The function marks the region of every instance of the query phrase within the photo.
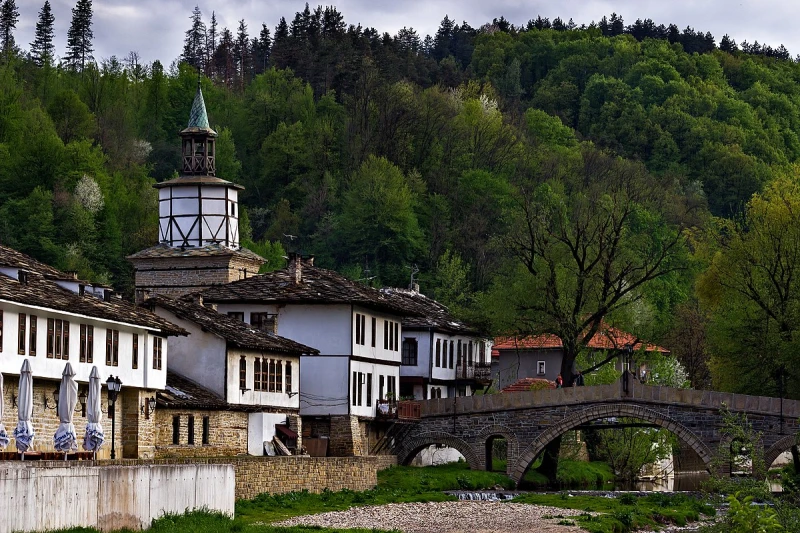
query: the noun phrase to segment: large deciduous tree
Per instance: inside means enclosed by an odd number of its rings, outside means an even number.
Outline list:
[[[669,184],[648,174],[641,165],[621,160],[587,147],[570,156],[543,163],[537,177],[519,181],[515,205],[509,212],[510,232],[505,242],[517,264],[516,274],[501,277],[495,285],[494,297],[502,303],[495,312],[499,327],[524,335],[549,333],[558,336],[563,342],[562,375],[566,383],[572,382],[575,358],[602,327],[605,320],[643,297],[648,284],[681,268],[679,258],[683,249],[683,235],[675,223],[686,205]]]
[[[36,23],[34,41],[30,44],[30,51],[32,60],[40,67],[51,62],[55,56],[54,35],[54,23],[55,19],[49,1],[50,0],[46,0],[42,8],[39,13],[39,17]]]
[[[92,7],[92,0],[78,0],[76,5],[72,10],[72,19],[70,27],[67,34],[67,54],[65,58],[65,62],[70,69],[83,71],[87,64],[93,61],[92,53],[94,50],[92,46],[93,32],[91,28],[93,12]]]
[[[715,385],[723,389],[737,392],[780,395],[787,392],[794,397],[800,397],[800,389],[796,382],[797,371],[796,358],[800,336],[800,182],[795,176],[779,178],[767,186],[763,193],[755,195],[747,205],[743,218],[739,221],[720,221],[717,243],[720,247],[710,267],[700,279],[698,286],[703,301],[711,308],[712,316],[709,334],[713,354],[712,363]]]

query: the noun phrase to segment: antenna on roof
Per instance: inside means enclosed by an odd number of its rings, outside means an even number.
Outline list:
[[[288,252],[292,252],[295,250],[287,249],[293,247],[292,245],[294,240],[299,238],[300,237],[294,235],[288,234],[283,234],[283,237],[289,241],[289,244],[286,251]]]
[[[418,268],[416,264],[412,264],[410,267],[411,273],[410,279],[409,290],[415,291],[419,291],[419,286],[415,281],[415,275],[419,273],[420,269]]]

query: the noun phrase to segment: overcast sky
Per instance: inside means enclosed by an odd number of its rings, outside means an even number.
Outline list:
[[[658,24],[676,23],[681,30],[688,25],[699,31],[710,31],[718,42],[726,32],[739,43],[745,40],[774,46],[784,44],[793,56],[800,53],[800,37],[796,29],[800,13],[800,2],[791,0],[518,0],[340,0],[323,3],[337,6],[348,24],[357,24],[393,34],[402,27],[413,27],[422,36],[434,34],[445,14],[459,22],[466,21],[475,28],[501,15],[518,26],[539,15],[552,19],[560,16],[565,22],[571,18],[578,24],[589,23],[613,12],[622,16],[627,26],[639,18],[651,18]],[[290,22],[296,12],[303,9],[305,2],[284,0],[221,0],[216,2],[191,0],[93,0],[93,22],[95,58],[99,60],[115,55],[122,59],[131,51],[137,51],[144,63],[158,59],[167,65],[181,54],[184,33],[190,26],[189,18],[195,5],[199,5],[207,24],[214,10],[220,27],[228,27],[235,33],[239,20],[246,20],[251,37],[258,33],[263,22],[273,31],[281,15]],[[19,47],[27,50],[33,38],[35,25],[44,0],[15,0],[21,14],[15,35]],[[55,17],[55,37],[58,56],[63,55],[75,0],[50,0]],[[308,2],[313,7],[321,3]]]

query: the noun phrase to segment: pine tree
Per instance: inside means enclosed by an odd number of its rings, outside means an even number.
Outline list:
[[[94,60],[92,54],[93,50],[92,45],[93,33],[91,28],[92,22],[92,0],[78,0],[76,6],[72,10],[73,18],[67,36],[67,53],[65,59],[66,64],[70,69],[83,71],[87,64]]]
[[[257,39],[253,39],[253,49],[255,74],[259,74],[266,71],[268,62],[269,60],[272,42],[270,31],[266,24],[262,24],[262,28],[259,36]]]
[[[16,27],[19,16],[19,11],[15,4],[15,0],[4,0],[0,6],[0,45],[2,48],[3,55],[7,61],[16,48],[13,32]]]
[[[213,57],[217,47],[217,22],[215,12],[212,11],[211,21],[206,36],[206,46],[205,50],[206,54],[206,66],[205,73],[208,78],[213,78],[214,74],[214,68]]]
[[[181,59],[184,62],[199,70],[204,67],[206,35],[206,27],[202,20],[202,14],[198,5],[193,10],[191,18],[192,24],[191,28],[185,32],[184,50]]]
[[[250,48],[250,40],[247,32],[247,28],[244,18],[239,23],[237,34],[233,49],[233,54],[236,62],[238,73],[240,89],[243,93],[246,80],[249,80],[252,69],[252,54]]]
[[[52,61],[55,55],[54,36],[54,24],[55,18],[52,12],[49,0],[46,0],[39,14],[39,19],[36,25],[34,41],[30,45],[30,51],[32,60],[40,67]]]

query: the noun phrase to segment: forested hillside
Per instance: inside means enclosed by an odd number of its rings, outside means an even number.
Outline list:
[[[179,130],[185,126],[199,77],[212,125],[219,132],[217,176],[245,185],[242,231],[250,248],[270,258],[268,268],[279,268],[286,249],[315,254],[319,263],[371,284],[408,285],[415,264],[422,289],[495,333],[551,332],[560,335],[575,355],[604,320],[670,347],[683,360],[695,385],[750,391],[800,393],[791,363],[798,321],[795,263],[800,260],[800,197],[796,167],[800,152],[800,68],[783,49],[722,39],[718,48],[711,34],[641,20],[627,27],[617,15],[588,26],[538,18],[521,29],[500,18],[478,29],[444,18],[436,35],[425,39],[406,28],[394,36],[347,24],[342,14],[330,8],[306,9],[273,29],[245,20],[235,29],[222,28],[196,8],[182,56],[170,65],[140,63],[137,54],[91,61],[91,45],[75,29],[75,47],[58,63],[51,55],[44,7],[33,45],[3,41],[0,87],[0,241],[62,268],[131,292],[131,268],[124,257],[157,241],[155,182],[171,178],[179,164]]]

